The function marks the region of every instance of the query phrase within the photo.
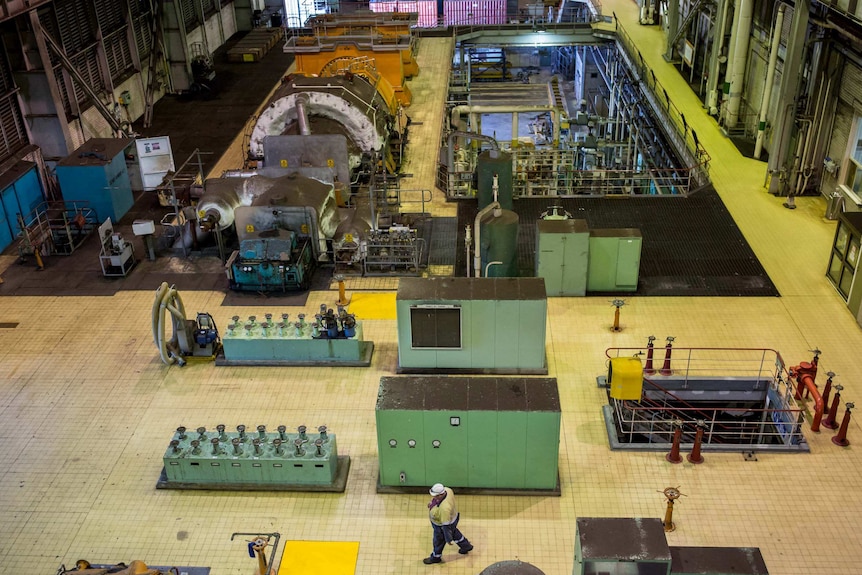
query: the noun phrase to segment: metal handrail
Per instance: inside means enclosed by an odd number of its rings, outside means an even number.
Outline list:
[[[706,424],[704,436],[704,444],[727,443],[724,439],[746,436],[779,436],[787,443],[803,438],[801,422],[805,413],[800,409],[745,409],[745,413],[759,414],[764,415],[756,422],[720,419],[717,414],[735,411],[731,409],[723,409],[713,408],[711,417],[699,417],[681,421],[683,426],[695,426],[698,419]],[[650,431],[650,435],[666,435],[669,443],[675,426],[679,421],[679,417],[660,418],[634,417],[641,412],[655,414],[655,410],[651,408],[634,406],[629,401],[620,401],[614,403],[615,419],[620,432],[626,434],[644,434],[643,430],[636,429],[636,424],[648,424],[652,428],[665,425],[666,430]],[[778,421],[772,420],[771,414],[787,414]],[[789,425],[793,426],[791,430],[781,429]],[[686,409],[680,408],[676,410],[685,414]],[[632,417],[626,417],[627,411]],[[720,431],[715,430],[720,427]]]
[[[704,177],[708,179],[710,156],[699,140],[696,133],[687,122],[684,115],[672,102],[669,97],[668,92],[658,80],[654,72],[646,63],[641,53],[634,44],[614,12],[614,21],[618,43],[628,55],[632,65],[636,70],[643,86],[647,88],[663,107],[677,133],[682,137],[686,147],[698,163],[697,167]]]

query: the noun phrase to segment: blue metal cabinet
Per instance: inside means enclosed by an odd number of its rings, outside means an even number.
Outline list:
[[[18,214],[22,215],[25,220],[29,220],[29,216],[44,200],[42,188],[36,170],[35,164],[28,162],[20,162],[0,175],[0,251],[9,246],[15,239],[20,229],[17,218]]]
[[[93,138],[56,164],[56,174],[65,201],[85,200],[95,210],[100,224],[108,218],[117,223],[129,210],[134,202],[126,161],[126,150],[135,140],[125,138]]]

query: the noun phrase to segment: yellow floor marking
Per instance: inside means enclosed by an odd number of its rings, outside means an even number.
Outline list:
[[[277,575],[351,575],[355,573],[359,547],[359,542],[291,541],[287,541],[283,549],[283,553]]]
[[[350,313],[355,315],[357,319],[363,320],[368,319],[396,319],[396,293],[386,293],[364,292],[358,293],[354,292],[350,297],[350,301],[348,309]]]

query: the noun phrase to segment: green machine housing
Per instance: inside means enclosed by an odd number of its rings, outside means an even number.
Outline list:
[[[558,494],[558,462],[561,414],[557,383],[555,378],[429,376],[381,377],[376,413],[379,465],[379,485],[396,487],[425,486],[440,482],[453,487],[522,490],[540,490]]]
[[[586,296],[587,277],[590,249],[590,232],[586,220],[569,218],[560,220],[538,220],[537,225],[537,241],[536,276],[544,278],[548,296]]]
[[[544,278],[548,296],[585,296],[587,292],[635,292],[638,286],[642,239],[640,231],[632,228],[598,229],[590,230],[585,219],[551,218],[537,221],[537,235],[535,275]]]
[[[338,459],[335,435],[326,432],[324,427],[319,434],[306,434],[303,429],[296,433],[288,433],[281,426],[278,432],[269,433],[260,425],[257,432],[213,430],[209,431],[199,427],[197,431],[177,429],[164,455],[165,477],[170,484],[223,485],[333,484],[336,477]]]
[[[609,229],[591,230],[589,242],[589,260],[587,290],[600,292],[637,291],[642,242],[641,232],[633,228],[620,228],[618,229]]]
[[[396,299],[399,363],[398,372],[403,373],[450,373],[547,374],[545,350],[547,303],[545,284],[543,278],[493,278],[434,277],[430,278],[401,278]]]

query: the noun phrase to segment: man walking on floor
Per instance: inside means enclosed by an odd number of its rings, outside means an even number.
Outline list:
[[[454,492],[440,483],[433,485],[429,492],[432,498],[428,505],[429,511],[429,516],[433,529],[433,550],[430,556],[422,560],[424,564],[430,564],[441,563],[443,550],[446,543],[450,544],[454,543],[459,546],[459,553],[465,555],[473,550],[473,546],[457,527],[460,517],[456,506]]]

